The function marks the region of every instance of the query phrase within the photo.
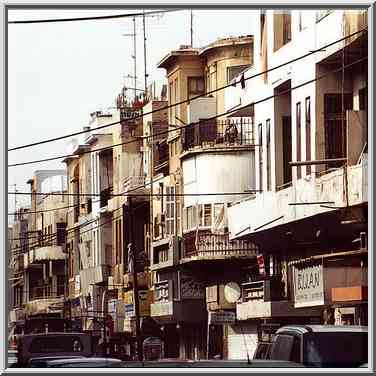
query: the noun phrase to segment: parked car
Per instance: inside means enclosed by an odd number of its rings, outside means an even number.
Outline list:
[[[51,332],[47,333],[43,333],[23,335],[18,342],[18,362],[19,366],[28,366],[30,359],[53,357],[61,357],[70,358],[79,356],[82,357],[87,357],[92,355],[92,344],[91,335],[84,333],[65,332],[54,333]]]
[[[17,362],[17,351],[15,350],[8,350],[8,367],[13,367]]]
[[[120,367],[122,363],[122,360],[111,358],[102,358],[94,357],[86,358],[82,357],[80,358],[69,358],[54,360],[47,361],[45,367],[50,368],[99,368]]]
[[[278,329],[272,341],[272,344],[268,355],[268,359],[275,360],[285,360],[300,363],[307,367],[358,367],[363,364],[368,362],[368,327],[354,326],[316,325],[289,325]]]
[[[27,367],[34,368],[40,368],[47,367],[48,362],[50,362],[56,360],[66,360],[68,356],[48,356],[44,357],[30,358],[28,362]],[[86,357],[78,356],[76,357],[70,356],[69,359],[77,358],[80,359],[86,359]]]
[[[301,364],[295,363],[288,361],[264,360],[252,360],[248,362],[247,360],[196,360],[198,361],[190,360],[181,360],[177,359],[171,360],[162,359],[158,361],[150,361],[138,362],[140,361],[123,362],[121,367],[130,368],[200,368],[286,368],[305,367]]]

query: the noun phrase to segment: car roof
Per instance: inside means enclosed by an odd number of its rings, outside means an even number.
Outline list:
[[[77,363],[94,363],[98,362],[115,363],[119,363],[123,362],[119,359],[111,358],[89,357],[91,358],[81,357],[72,358],[70,356],[69,358],[66,357],[62,359],[52,360],[47,363],[50,365],[55,365],[64,363],[68,363],[72,364]]]
[[[123,362],[121,367],[132,368],[165,368],[163,367],[172,368],[215,368],[213,367],[222,368],[245,368],[249,367],[254,368],[271,368],[282,367],[286,368],[305,367],[301,364],[288,361],[272,360],[259,360],[261,359],[246,361],[248,360],[196,360],[198,361],[190,360],[185,360],[181,361],[177,360],[173,361],[164,361],[163,359],[158,361],[147,361],[141,362],[139,361]]]
[[[29,362],[38,361],[51,361],[56,360],[67,359],[68,357],[63,355],[59,356],[57,355],[55,356],[51,356],[37,357],[33,357],[29,359]],[[89,359],[81,355],[79,356],[75,356],[71,356],[70,354],[69,359]]]
[[[32,333],[23,335],[22,337],[44,337],[65,336],[90,336],[86,333],[78,332],[49,332],[47,333]]]
[[[361,326],[339,325],[287,325],[289,326],[284,326],[280,328],[276,331],[276,335],[287,331],[291,331],[300,333],[317,332],[327,332],[325,333],[332,332],[336,333],[343,332],[358,332],[356,333],[363,332],[368,333],[368,326]]]

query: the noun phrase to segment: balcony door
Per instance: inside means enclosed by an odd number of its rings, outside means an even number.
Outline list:
[[[352,110],[353,106],[353,98],[352,93],[347,93],[343,94],[344,108],[342,112],[342,94],[324,94],[324,114],[325,136],[325,155],[326,159],[345,158],[346,154],[347,137],[346,110]],[[339,167],[342,163],[334,162],[327,165],[327,168],[332,168]]]
[[[291,123],[291,116],[282,116],[282,126],[283,148],[283,184],[286,184],[292,181],[292,169],[289,163],[292,159],[292,146]]]

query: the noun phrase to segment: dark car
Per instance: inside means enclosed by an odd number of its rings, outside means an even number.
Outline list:
[[[198,361],[190,360],[182,360],[176,359],[172,360],[162,359],[158,361],[146,361],[142,362],[136,361],[122,363],[122,367],[129,368],[286,368],[305,367],[301,364],[299,364],[288,361],[260,360],[252,360],[248,362],[247,360],[196,360]]]
[[[368,327],[354,326],[320,325],[289,325],[278,329],[273,339],[268,358],[272,360],[286,360],[300,363],[308,367],[329,367],[333,368],[338,367],[344,368],[351,367],[358,367],[363,364],[368,362]]]
[[[40,368],[47,367],[47,364],[52,361],[59,360],[66,360],[68,356],[48,356],[44,357],[30,358],[27,367],[34,368]],[[77,358],[80,359],[86,359],[85,357],[79,356],[76,357],[70,356],[69,359]]]
[[[122,363],[120,359],[108,358],[91,357],[89,358],[70,358],[55,360],[51,360],[46,363],[45,367],[50,368],[107,368],[120,367]]]
[[[92,344],[91,335],[84,333],[76,333],[72,332],[68,333],[54,333],[50,332],[48,333],[44,333],[23,335],[18,342],[18,364],[23,367],[28,366],[30,359],[53,357],[61,357],[70,358],[79,356],[80,357],[87,357],[92,355]]]

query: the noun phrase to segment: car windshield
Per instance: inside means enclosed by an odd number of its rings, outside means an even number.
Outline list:
[[[306,344],[305,359],[304,363],[308,366],[319,367],[357,367],[362,364],[367,363],[368,359],[368,339],[367,332],[334,332],[330,333],[312,333],[306,336]]]

